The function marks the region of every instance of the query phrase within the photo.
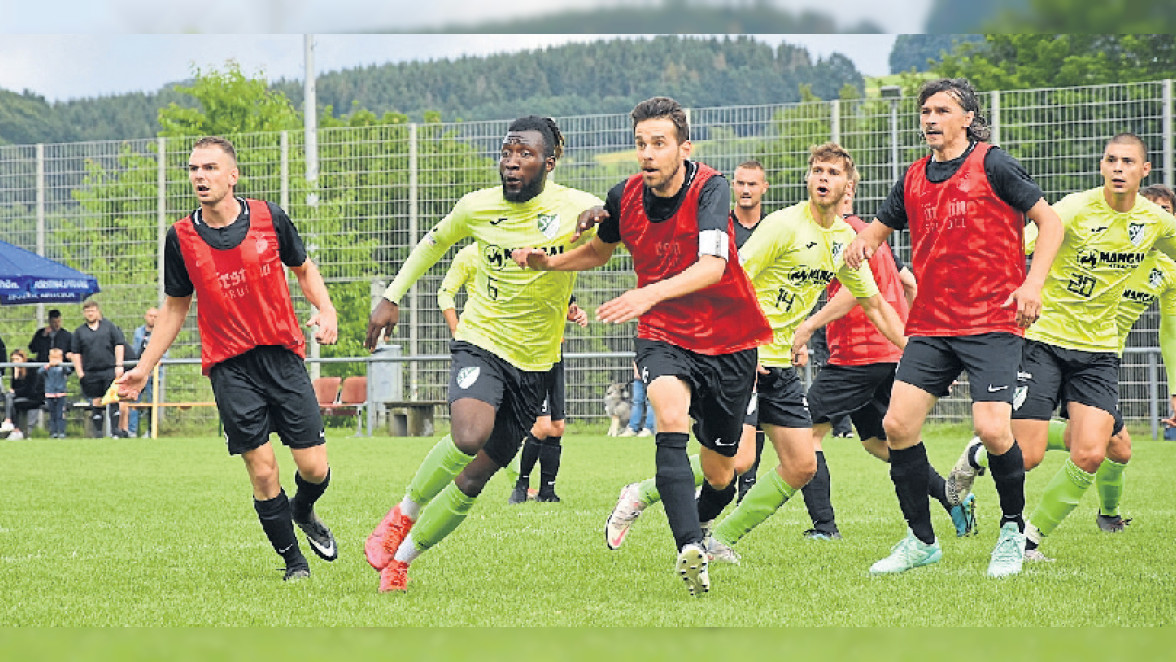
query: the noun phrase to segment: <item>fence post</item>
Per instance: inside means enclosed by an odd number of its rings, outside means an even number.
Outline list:
[[[415,247],[419,240],[419,202],[418,125],[412,122],[409,126],[409,230],[410,248]],[[422,317],[419,313],[418,303],[419,281],[411,287],[409,294],[409,305],[412,312],[412,322],[409,328],[409,353],[414,356],[419,354],[419,328]],[[419,368],[416,362],[410,364],[410,381],[411,397],[415,399],[418,395],[419,385]]]
[[[835,99],[830,102],[830,113],[831,141],[838,144],[842,144],[841,137],[841,111],[839,99]]]
[[[45,210],[46,197],[45,186],[45,156],[43,143],[37,143],[35,147],[35,204],[36,226],[36,253],[41,256],[45,256],[46,219]],[[45,304],[37,304],[37,314],[38,327],[45,321]],[[7,355],[2,360],[8,360]]]
[[[1158,439],[1158,425],[1159,415],[1158,400],[1159,396],[1158,383],[1158,367],[1156,355],[1154,351],[1147,352],[1148,366],[1149,402],[1149,421],[1153,440]]]
[[[279,165],[280,169],[279,174],[280,179],[279,186],[279,206],[284,210],[289,210],[289,135],[287,130],[280,131],[280,161]]]
[[[1176,186],[1176,163],[1174,163],[1173,115],[1173,79],[1164,79],[1162,83],[1162,139],[1164,182],[1168,187]]]
[[[166,185],[167,174],[166,153],[166,137],[160,136],[156,138],[157,160],[157,226],[156,235],[157,249],[156,253],[157,269],[157,302],[162,303],[164,299],[164,255],[167,226]]]
[[[990,140],[991,144],[1000,145],[1001,135],[1000,129],[1001,123],[1001,117],[1000,92],[993,90],[991,94],[989,121],[991,132]]]

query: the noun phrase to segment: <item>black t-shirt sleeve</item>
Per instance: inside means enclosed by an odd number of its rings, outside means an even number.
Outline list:
[[[698,213],[699,233],[709,230],[721,230],[725,235],[728,231],[730,218],[730,185],[725,178],[720,174],[712,177],[705,182],[699,194]]]
[[[111,325],[111,334],[113,342],[112,346],[116,347],[120,345],[126,346],[127,344],[125,337],[121,328],[112,322]]]
[[[278,238],[280,259],[287,267],[298,267],[306,262],[307,254],[300,236],[292,221],[285,212],[275,204],[267,202],[273,221],[274,228]]]
[[[1017,160],[999,147],[991,147],[985,156],[984,166],[986,174],[993,189],[999,198],[1022,213],[1026,212],[1044,197],[1042,190]]]
[[[901,230],[907,227],[908,219],[905,208],[905,174],[896,182],[876,215],[876,219],[895,230]]]
[[[620,242],[621,238],[619,223],[620,217],[620,204],[626,181],[616,184],[608,193],[605,202],[605,209],[609,214],[608,218],[601,222],[597,229],[597,235],[603,243],[614,244]]]
[[[169,228],[165,239],[164,256],[164,292],[168,297],[182,298],[190,296],[194,293],[194,287],[184,261],[175,226]]]

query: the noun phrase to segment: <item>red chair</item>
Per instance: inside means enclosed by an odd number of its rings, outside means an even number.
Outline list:
[[[341,378],[337,377],[320,378],[314,382],[320,406],[320,410],[323,415],[342,416],[356,416],[356,436],[360,436],[367,405],[367,379],[363,376],[352,376],[342,380],[341,389],[340,384]],[[323,382],[321,392],[319,382]],[[329,397],[329,402],[323,399]]]
[[[321,414],[327,414],[329,409],[337,404],[340,386],[342,379],[339,377],[323,377],[314,379],[312,383],[320,409]]]

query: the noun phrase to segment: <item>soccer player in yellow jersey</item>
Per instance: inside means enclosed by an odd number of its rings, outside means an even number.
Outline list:
[[[1118,412],[1119,329],[1115,315],[1133,273],[1155,248],[1171,257],[1176,256],[1176,219],[1138,194],[1141,180],[1150,172],[1146,146],[1138,136],[1122,132],[1107,143],[1100,165],[1104,186],[1067,196],[1053,206],[1064,225],[1064,238],[1042,291],[1043,308],[1039,322],[1027,332],[1014,400],[1013,433],[1023,447],[1025,468],[1036,466],[1047,448],[1050,416],[1059,404],[1065,405],[1069,420],[1070,457],[1049,484],[1026,526],[1026,560],[1043,560],[1038,546],[1075,507],[1095,477],[1122,422]],[[975,472],[974,453],[964,453],[948,480],[968,487]]]
[[[411,285],[457,241],[471,236],[477,244],[478,257],[474,283],[451,345],[452,362],[449,392],[452,432],[436,444],[417,470],[404,497],[379,523],[364,546],[367,559],[380,573],[380,591],[406,590],[408,564],[440,541],[463,521],[493,473],[508,464],[541,410],[548,371],[559,360],[562,331],[575,273],[523,271],[510,259],[512,248],[541,245],[550,253],[561,253],[590,241],[595,232],[577,234],[577,217],[582,210],[602,203],[596,196],[546,181],[562,153],[563,137],[553,120],[530,115],[513,121],[503,139],[499,163],[501,186],[467,193],[447,216],[422,238],[378,303],[369,320],[365,345],[373,351],[382,333],[390,334],[399,318],[398,303]]]
[[[837,278],[858,300],[870,321],[899,347],[905,346],[902,320],[881,295],[867,263],[853,269],[844,263],[841,253],[857,234],[841,215],[842,200],[856,171],[852,156],[835,142],[812,147],[806,179],[810,199],[768,215],[740,251],[741,261],[756,290],[757,299],[772,328],[774,341],[760,348],[757,384],[758,422],[775,449],[781,464],[755,483],[736,508],[714,528],[706,550],[715,561],[738,563],[738,558],[731,546],[769,517],[812,478],[817,468],[811,421],[802,385],[794,369],[793,337],[833,278]]]
[[[566,406],[566,380],[562,357],[548,372],[545,396],[539,417],[531,428],[524,442],[518,467],[508,468],[508,474],[518,469],[517,481],[508,502],[512,504],[524,503],[531,496],[541,502],[560,502],[554,490],[554,483],[559,470],[562,451],[561,441],[565,430]],[[452,335],[456,335],[459,318],[457,314],[455,297],[459,291],[473,283],[477,268],[477,244],[469,244],[456,254],[437,292],[438,303]],[[567,320],[584,327],[588,324],[587,313],[578,307],[573,296],[567,310]],[[540,465],[541,483],[537,495],[529,493],[530,473],[537,461]]]

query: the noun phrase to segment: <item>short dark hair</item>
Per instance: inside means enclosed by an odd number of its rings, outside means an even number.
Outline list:
[[[832,162],[838,160],[842,161],[847,178],[851,182],[856,184],[859,178],[854,160],[849,152],[839,144],[831,141],[818,145],[810,146],[809,166],[818,161]]]
[[[920,89],[918,95],[918,106],[922,106],[928,98],[940,92],[945,92],[957,102],[965,112],[971,112],[975,114],[971,125],[967,127],[968,139],[976,141],[987,141],[992,134],[986,117],[982,115],[977,93],[969,81],[963,77],[955,79],[939,79],[926,82]]]
[[[1152,184],[1140,189],[1139,193],[1148,199],[1157,198],[1161,198],[1166,199],[1176,210],[1176,193],[1170,188],[1161,184]]]
[[[60,318],[61,314],[60,310],[56,309],[52,309],[48,311],[48,318],[51,319]]]
[[[766,173],[766,170],[760,161],[752,159],[739,164],[736,169],[749,169],[758,170]]]
[[[689,141],[690,137],[689,124],[685,111],[677,101],[668,97],[653,97],[637,104],[631,112],[631,117],[634,130],[639,122],[651,119],[664,118],[671,120],[675,127],[679,144]]]
[[[516,119],[508,126],[508,132],[531,131],[537,131],[542,134],[544,141],[544,157],[558,159],[563,155],[564,138],[553,118],[534,115],[528,115]]]
[[[217,147],[230,156],[235,164],[237,161],[237,154],[232,142],[225,138],[218,136],[206,136],[196,141],[193,145],[192,150],[200,148]]]
[[[1148,160],[1148,148],[1144,140],[1136,134],[1129,132],[1121,132],[1114,135],[1107,143],[1108,146],[1112,144],[1133,144],[1137,146],[1142,150],[1145,162]]]

